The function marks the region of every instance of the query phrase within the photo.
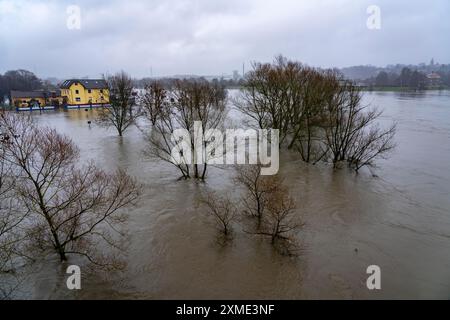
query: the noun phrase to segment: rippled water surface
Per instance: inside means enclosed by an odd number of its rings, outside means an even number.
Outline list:
[[[308,166],[297,160],[294,155],[282,154],[280,172],[298,203],[298,213],[306,224],[298,233],[304,248],[301,257],[284,257],[274,252],[267,241],[245,234],[237,225],[233,242],[221,247],[216,240],[216,231],[196,202],[202,189],[234,190],[230,180],[234,173],[232,169],[211,169],[207,184],[177,180],[177,171],[165,163],[143,156],[145,143],[139,130],[133,127],[120,139],[113,130],[106,130],[86,123],[95,117],[95,111],[48,112],[34,117],[73,138],[82,150],[83,159],[93,159],[106,170],[121,166],[144,183],[144,194],[138,208],[129,211],[130,244],[127,257],[128,265],[124,273],[104,277],[90,275],[82,279],[83,289],[77,292],[68,291],[65,286],[64,267],[53,261],[39,264],[35,275],[31,275],[22,294],[29,298],[121,298],[196,299],[247,298],[450,298],[450,91],[420,94],[365,93],[364,101],[385,110],[381,123],[398,122],[397,148],[388,160],[379,162],[379,169],[356,174],[344,170],[334,171],[326,165]],[[382,273],[382,290],[375,292],[366,289],[366,267],[373,264],[380,265]]]

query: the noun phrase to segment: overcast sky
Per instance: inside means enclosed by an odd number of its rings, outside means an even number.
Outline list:
[[[41,77],[54,76],[61,78],[90,76],[97,77],[103,73],[111,73],[122,69],[137,77],[149,76],[152,69],[154,76],[181,74],[219,75],[242,69],[243,62],[248,67],[251,61],[271,61],[274,56],[280,53],[290,58],[299,60],[313,66],[338,67],[366,64],[382,66],[388,64],[429,62],[432,57],[439,63],[450,63],[450,0],[211,0],[126,0],[52,1],[0,0],[0,72],[20,68],[31,70]],[[381,10],[381,30],[369,30],[366,24],[368,17],[367,8],[371,5],[377,5]],[[69,5],[77,5],[80,9],[81,29],[71,29],[67,28],[67,20],[72,17],[66,12]]]

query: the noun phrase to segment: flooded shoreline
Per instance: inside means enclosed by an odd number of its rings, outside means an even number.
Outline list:
[[[294,153],[282,152],[279,172],[297,202],[298,212],[305,224],[298,234],[303,250],[299,257],[281,257],[265,239],[246,234],[236,225],[234,241],[224,247],[217,244],[215,229],[197,203],[199,194],[204,189],[231,190],[234,171],[231,167],[210,169],[208,180],[204,183],[193,181],[177,181],[178,172],[168,164],[144,156],[145,142],[138,128],[132,128],[121,138],[112,130],[106,130],[86,122],[95,118],[94,111],[74,110],[62,112],[48,112],[35,116],[40,123],[45,123],[70,136],[80,148],[83,159],[92,159],[106,171],[120,166],[144,184],[143,195],[138,207],[129,211],[130,244],[126,254],[128,263],[126,271],[105,277],[90,275],[83,279],[83,289],[78,292],[66,290],[64,269],[56,262],[43,263],[22,289],[25,298],[76,299],[90,298],[193,299],[307,299],[352,298],[356,299],[401,298],[448,298],[450,293],[450,173],[448,169],[450,158],[450,92],[427,92],[423,94],[397,93],[364,93],[364,101],[385,110],[381,122],[398,122],[397,148],[390,158],[379,162],[376,170],[365,170],[358,174],[345,170],[333,170],[328,164],[306,165]],[[366,267],[373,264],[380,265],[382,272],[382,290],[375,292],[366,288]]]

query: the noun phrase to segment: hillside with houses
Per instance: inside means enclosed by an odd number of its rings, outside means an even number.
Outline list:
[[[405,65],[403,64],[389,65],[385,67],[365,66],[356,66],[340,69],[345,78],[352,80],[364,87],[375,90],[380,89],[393,89],[416,90],[439,89],[446,89],[450,88],[450,64],[441,64],[432,59],[429,64],[423,63],[416,65]]]

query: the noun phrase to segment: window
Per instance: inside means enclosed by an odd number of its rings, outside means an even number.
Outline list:
[[[75,90],[75,94],[79,94],[79,90]]]
[[[103,89],[100,89],[100,93],[103,93]]]
[[[76,97],[75,101],[76,100],[78,102],[82,101],[81,100],[80,97]]]
[[[91,89],[88,89],[88,93],[91,93]]]

